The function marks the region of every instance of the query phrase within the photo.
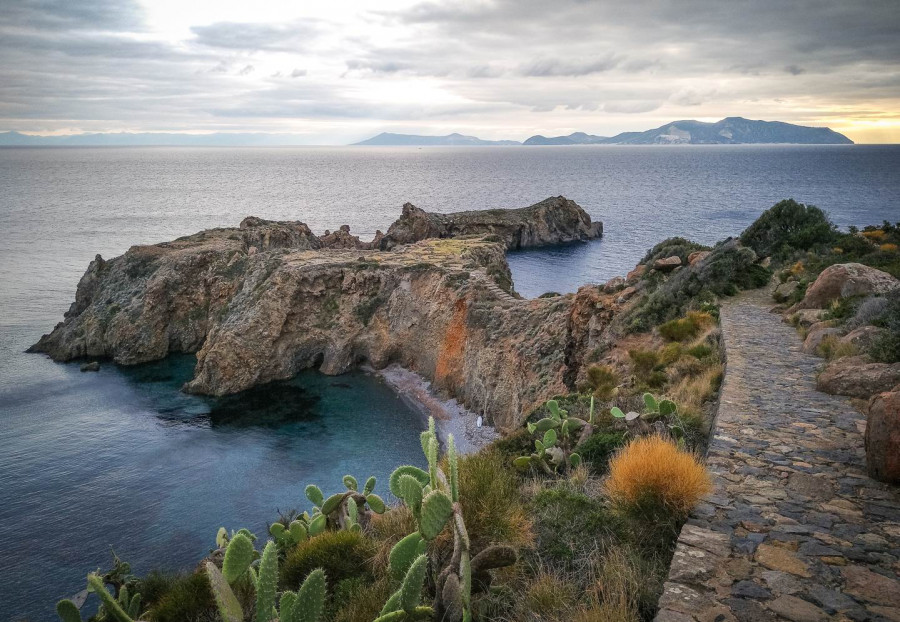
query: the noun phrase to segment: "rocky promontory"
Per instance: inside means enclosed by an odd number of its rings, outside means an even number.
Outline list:
[[[408,204],[388,232],[366,243],[351,235],[348,226],[316,237],[305,223],[246,218],[238,228],[212,229],[166,243],[132,247],[123,255],[106,261],[98,255],[79,282],[75,300],[62,322],[30,349],[60,361],[104,356],[126,366],[160,359],[171,353],[197,353],[195,376],[185,387],[187,391],[215,395],[233,393],[273,380],[288,378],[309,367],[329,374],[340,374],[366,362],[378,370],[394,362],[426,376],[436,387],[478,412],[490,413],[496,427],[512,430],[524,414],[551,395],[571,389],[589,329],[584,322],[598,323],[595,307],[606,305],[595,288],[585,288],[577,295],[526,301],[514,293],[505,250],[598,238],[603,230],[575,203],[559,196],[522,209],[432,214]]]

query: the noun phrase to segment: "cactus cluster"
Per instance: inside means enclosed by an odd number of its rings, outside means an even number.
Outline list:
[[[130,566],[114,555],[115,564],[113,570],[101,576],[98,572],[88,573],[87,578],[87,593],[95,593],[101,602],[97,615],[93,619],[98,621],[121,622],[133,622],[140,617],[142,600],[140,594],[132,591],[129,587],[134,578],[130,573]],[[59,618],[64,622],[81,622],[80,606],[68,598],[57,602],[56,609]],[[107,588],[107,584],[112,585],[115,592],[111,593]]]
[[[347,491],[332,495],[326,499],[318,486],[308,485],[305,490],[306,497],[314,504],[311,512],[304,512],[289,522],[276,522],[269,526],[269,532],[279,547],[285,550],[292,548],[302,542],[323,532],[328,528],[361,531],[370,519],[371,513],[382,514],[386,509],[384,501],[373,491],[376,484],[376,477],[369,477],[360,492],[357,480],[352,475],[345,475],[342,479]]]
[[[685,430],[677,409],[677,405],[670,399],[657,400],[651,393],[644,393],[643,397],[644,407],[642,414],[634,411],[624,413],[619,407],[613,407],[609,413],[618,420],[624,420],[628,434],[638,436],[651,432],[671,437],[680,446],[684,445]]]
[[[241,582],[250,582],[256,593],[255,622],[317,622],[321,617],[325,605],[326,585],[324,570],[316,569],[309,574],[297,592],[285,591],[278,597],[278,545],[273,541],[268,541],[261,555],[255,549],[253,541],[243,529],[227,541],[221,570],[213,561],[207,561],[205,567],[217,608],[223,622],[244,622],[243,607],[232,587]],[[258,558],[258,566],[254,568],[253,563]]]
[[[549,416],[541,419],[535,423],[527,423],[528,432],[540,436],[534,442],[536,450],[529,455],[516,458],[513,462],[518,469],[525,470],[535,467],[540,469],[547,474],[552,474],[558,470],[577,467],[581,462],[581,456],[573,449],[591,435],[595,423],[594,410],[594,398],[591,396],[588,420],[568,415],[568,411],[561,408],[556,400],[547,401],[546,406]]]
[[[473,557],[460,502],[458,460],[452,435],[448,437],[446,454],[449,476],[439,465],[439,446],[433,418],[429,419],[429,427],[419,438],[428,463],[428,471],[409,465],[398,467],[390,476],[389,486],[392,493],[411,509],[418,530],[400,540],[392,549],[389,556],[390,575],[400,585],[387,601],[375,622],[393,622],[434,619],[450,622],[471,622],[471,601],[473,576],[477,576],[484,585],[490,569],[511,565],[516,561],[516,552],[509,546],[492,546]],[[435,593],[431,606],[422,605],[422,592],[429,568],[429,561],[425,554],[427,546],[450,524],[454,535],[453,554],[443,569],[431,565],[436,575],[431,578]]]

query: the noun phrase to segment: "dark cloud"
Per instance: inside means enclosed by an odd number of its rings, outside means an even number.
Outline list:
[[[521,75],[532,77],[563,76],[573,77],[582,76],[609,71],[621,63],[623,57],[613,54],[609,54],[604,57],[595,59],[575,61],[567,59],[553,58],[536,60],[520,68]]]

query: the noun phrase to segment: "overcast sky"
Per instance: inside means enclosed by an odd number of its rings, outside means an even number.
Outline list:
[[[0,130],[52,133],[127,131],[236,131],[300,133],[312,144],[342,144],[384,131],[428,134],[465,133],[487,138],[523,139],[534,134],[557,135],[579,130],[602,135],[652,128],[677,119],[717,120],[728,115],[832,127],[859,142],[900,142],[900,0],[700,0],[662,1],[527,0],[406,2],[291,0],[0,0]]]

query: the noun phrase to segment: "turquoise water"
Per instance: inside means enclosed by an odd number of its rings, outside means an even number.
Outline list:
[[[517,290],[530,297],[546,291],[574,291],[579,285],[625,274],[653,244],[674,234],[709,243],[740,232],[766,208],[786,196],[821,206],[842,226],[900,220],[900,146],[774,147],[612,147],[528,148],[437,148],[179,149],[157,148],[0,149],[0,446],[0,620],[54,620],[53,603],[82,589],[86,572],[109,563],[111,546],[141,574],[156,564],[168,568],[191,568],[209,550],[219,525],[263,531],[278,509],[304,508],[303,486],[312,482],[334,491],[345,472],[361,477],[374,473],[384,494],[387,474],[399,463],[421,461],[417,435],[423,423],[380,380],[358,373],[330,379],[311,371],[294,379],[220,401],[181,394],[177,389],[190,373],[190,356],[126,370],[106,364],[99,373],[81,373],[76,365],[61,365],[23,351],[64,316],[86,266],[97,252],[111,258],[134,244],[159,242],[214,226],[236,226],[244,216],[304,220],[317,232],[346,224],[365,238],[389,226],[406,200],[433,211],[525,206],[552,195],[565,194],[606,225],[602,241],[517,253],[509,257]]]

